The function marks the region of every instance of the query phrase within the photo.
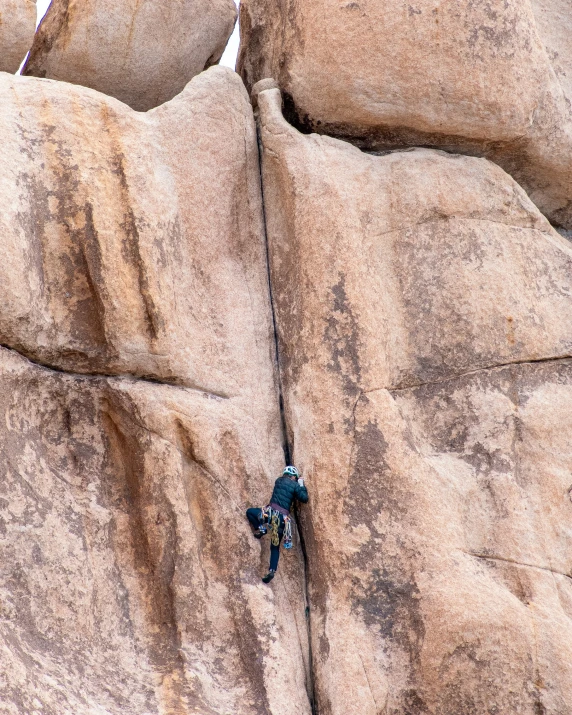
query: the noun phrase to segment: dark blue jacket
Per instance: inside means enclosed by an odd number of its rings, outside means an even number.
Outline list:
[[[306,487],[299,485],[297,481],[293,480],[287,476],[282,476],[276,479],[270,503],[276,504],[289,512],[295,498],[303,503],[308,503],[308,493]]]

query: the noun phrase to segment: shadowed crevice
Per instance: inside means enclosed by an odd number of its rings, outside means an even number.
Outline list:
[[[284,402],[284,397],[278,333],[272,285],[272,280],[266,215],[262,171],[261,141],[259,128],[257,126],[257,132],[259,159],[260,183],[262,198],[263,226],[265,246],[265,257],[267,269],[267,279],[271,311],[278,389],[279,404],[284,458],[287,465],[292,464],[292,457],[294,450],[294,446],[290,438],[291,432],[289,428]],[[308,656],[309,660],[308,677],[306,689],[311,709],[313,715],[318,715],[316,703],[313,670],[313,657],[310,601],[308,576],[309,568],[308,557],[302,524],[298,510],[295,505],[295,520],[298,530],[303,561],[304,583],[304,591],[306,606],[306,620],[308,644]]]

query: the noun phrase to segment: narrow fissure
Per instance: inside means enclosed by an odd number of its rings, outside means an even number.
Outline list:
[[[270,305],[277,374],[279,406],[281,422],[282,442],[285,462],[287,465],[291,464],[292,451],[290,447],[285,414],[280,363],[280,359],[279,342],[273,296],[270,262],[265,204],[262,171],[262,162],[260,134],[257,127],[257,136],[259,176],[260,185],[265,249],[265,256],[267,272],[267,280]]]
[[[523,562],[512,558],[489,554],[483,554],[467,551],[462,552],[466,554],[483,560],[499,561],[521,567],[524,567],[548,572],[557,575],[559,575],[572,580],[572,575],[552,568],[553,567]]]
[[[391,393],[396,392],[400,392],[424,387],[430,385],[439,385],[454,381],[468,376],[472,376],[480,373],[494,370],[498,370],[514,366],[525,365],[533,365],[543,363],[565,362],[572,360],[572,353],[560,356],[554,356],[542,358],[528,358],[505,363],[495,364],[480,368],[476,368],[462,373],[454,373],[440,380],[429,381],[414,383],[399,386],[377,387],[366,390],[362,393],[366,395],[377,391],[386,390]]]
[[[309,564],[303,530],[301,527],[300,517],[297,509],[296,512],[296,524],[297,522],[304,568],[304,591],[306,607],[305,608],[305,618],[307,630],[309,667],[308,671],[309,675],[309,681],[307,688],[312,715],[318,715],[315,693],[313,670],[313,653],[311,623],[311,614],[308,575]]]
[[[257,127],[260,181],[262,200],[263,226],[266,256],[267,277],[271,314],[277,374],[279,404],[284,458],[287,465],[292,464],[293,446],[290,442],[283,394],[279,342],[273,295],[267,227],[262,171],[262,162],[260,133]],[[300,540],[300,545],[303,559],[304,575],[305,617],[307,631],[309,664],[308,673],[309,681],[306,686],[308,698],[310,703],[312,715],[319,715],[316,706],[313,672],[313,657],[311,623],[311,614],[308,577],[308,558],[304,536],[299,513],[296,508],[295,514]]]

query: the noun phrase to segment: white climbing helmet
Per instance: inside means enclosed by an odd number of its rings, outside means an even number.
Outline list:
[[[299,475],[299,473],[297,469],[293,466],[288,466],[284,469],[283,474],[283,476],[292,476],[298,479]]]

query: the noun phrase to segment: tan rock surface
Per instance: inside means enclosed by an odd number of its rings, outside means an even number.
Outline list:
[[[38,30],[24,74],[56,79],[90,87],[119,99],[139,111],[144,111],[168,101],[181,91],[190,80],[204,69],[218,62],[234,27],[237,12],[233,0],[121,0],[53,0],[50,7]]]
[[[565,0],[531,0],[531,5],[536,23],[536,27],[548,55],[552,67],[562,87],[565,97],[572,102],[572,34],[570,30],[572,22],[572,15],[570,4]]]
[[[468,0],[408,0],[340,2],[333,6],[325,0],[286,0],[282,4],[263,0],[243,0],[241,12],[242,45],[239,66],[248,86],[265,77],[276,77],[289,99],[287,111],[300,125],[321,133],[349,138],[368,149],[422,145],[485,156],[500,164],[524,186],[534,202],[555,222],[572,229],[572,98],[570,82],[572,75],[572,11],[567,0],[494,0],[485,3]]]
[[[193,80],[175,100],[149,113],[139,114],[117,101],[87,89],[35,78],[1,77],[3,102],[0,118],[4,163],[0,173],[0,197],[4,208],[0,220],[4,251],[0,269],[0,343],[13,347],[34,360],[65,370],[135,375],[187,385],[223,395],[263,394],[265,401],[272,387],[270,352],[272,329],[268,296],[257,145],[251,107],[239,77],[228,68],[213,68]]]
[[[301,135],[282,119],[278,89],[260,92],[264,191],[286,417],[295,462],[306,474],[312,498],[304,525],[309,571],[313,664],[318,712],[339,715],[487,713],[562,714],[572,710],[572,533],[569,528],[572,507],[566,491],[572,482],[572,317],[572,245],[554,231],[518,185],[498,167],[485,160],[420,149],[373,157],[333,138]]]
[[[238,75],[224,68],[213,68],[194,79],[176,99],[144,115],[92,90],[43,79],[3,76],[1,123],[3,164],[0,170],[1,226],[4,248],[0,270],[0,343],[0,429],[0,710],[11,715],[272,715],[291,711],[309,715],[309,677],[304,575],[300,546],[282,560],[280,573],[270,588],[259,581],[268,563],[268,545],[253,540],[243,510],[266,500],[284,462],[255,129],[251,106]]]
[[[36,25],[36,5],[35,0],[0,0],[0,72],[16,73],[32,44]]]
[[[16,715],[40,712],[62,715],[241,714],[308,712],[304,662],[307,652],[302,566],[295,554],[286,556],[272,590],[262,583],[260,545],[251,536],[242,510],[267,492],[283,464],[279,431],[265,431],[265,408],[253,403],[249,411],[229,400],[193,390],[119,378],[75,377],[40,368],[4,348],[0,352],[1,473],[0,498],[0,711]]]

